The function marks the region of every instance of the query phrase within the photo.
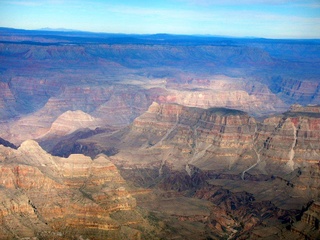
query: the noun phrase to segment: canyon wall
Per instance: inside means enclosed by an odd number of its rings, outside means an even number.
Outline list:
[[[139,221],[142,227],[147,225],[143,223],[143,218],[136,210],[136,201],[127,190],[128,186],[116,167],[106,156],[100,155],[93,159],[79,154],[71,155],[67,158],[54,157],[47,153],[34,141],[29,140],[22,143],[20,147],[16,150],[8,147],[0,146],[0,161],[1,165],[0,182],[1,187],[0,230],[1,239],[24,238],[33,238],[69,239],[73,237],[88,237],[98,239],[122,239],[126,236],[131,239],[140,239],[141,235],[140,231],[130,227]],[[127,222],[121,224],[110,216],[115,212],[122,212],[122,215],[130,214],[135,216],[135,221],[129,216]]]

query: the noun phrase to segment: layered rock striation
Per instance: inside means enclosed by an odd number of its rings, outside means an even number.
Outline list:
[[[222,211],[231,222],[222,223],[212,215],[212,220],[219,223],[214,227],[210,225],[213,232],[218,232],[229,224],[230,228],[228,232],[236,237],[245,234],[250,234],[255,228],[257,236],[265,236],[260,227],[264,224],[270,226],[273,218],[278,228],[284,229],[290,225],[298,211],[308,202],[319,197],[319,148],[320,150],[318,106],[299,107],[295,106],[289,111],[283,114],[267,118],[260,122],[242,111],[223,108],[216,108],[204,109],[188,107],[176,104],[159,104],[154,102],[144,114],[134,120],[131,126],[112,133],[100,133],[76,142],[89,148],[83,148],[85,153],[90,149],[109,149],[112,145],[117,151],[110,159],[119,167],[125,179],[143,187],[155,187],[168,191],[188,192],[201,191],[195,197],[210,201],[219,205],[217,211]],[[246,208],[252,204],[256,206],[251,215],[244,214]],[[231,198],[235,200],[229,202],[217,201],[221,199]],[[213,188],[212,194],[206,198],[202,194],[209,194]],[[274,236],[281,236],[280,232],[276,231]],[[242,219],[243,227],[237,219]],[[219,197],[211,200],[212,195]],[[266,209],[262,213],[259,208]],[[245,205],[242,198],[246,199]],[[235,211],[230,214],[231,209]]]
[[[297,169],[301,169],[305,168],[311,164],[315,164],[319,163],[320,135],[320,129],[319,106],[309,106],[304,108],[300,106],[301,107],[293,107],[291,111],[285,113],[281,116],[273,117],[265,119],[259,128],[259,136],[256,138],[260,145],[264,144],[260,152],[261,158],[268,166],[265,168],[277,173],[277,170],[273,167],[281,165],[278,169],[287,170],[287,172],[291,172]]]
[[[309,207],[303,214],[301,218],[301,221],[296,223],[293,228],[293,231],[295,231],[301,234],[301,236],[305,237],[306,238],[315,239],[320,237],[320,229],[319,225],[320,221],[320,203],[318,202],[313,202]]]
[[[242,172],[242,180],[247,173],[262,174],[286,174],[306,168],[311,165],[319,163],[319,119],[317,106],[300,107],[298,111],[293,109],[281,115],[266,118],[263,122],[259,122],[244,112],[237,110],[222,108],[216,108],[204,109],[188,107],[176,104],[159,104],[154,102],[144,114],[134,120],[132,125],[114,133],[101,133],[79,141],[82,145],[90,144],[94,149],[94,143],[100,149],[113,147],[121,152],[113,157],[118,158],[123,154],[126,162],[130,162],[125,158],[132,158],[136,165],[166,163],[174,169],[183,169],[189,165],[205,170],[220,169],[237,172]],[[142,153],[143,157],[136,161],[130,156]],[[139,153],[134,153],[131,149],[139,149]]]
[[[119,239],[122,233],[121,226],[118,222],[110,217],[111,213],[118,211],[135,211],[136,201],[127,190],[126,183],[119,173],[117,169],[106,156],[100,155],[93,160],[89,157],[81,155],[72,155],[67,158],[54,157],[44,151],[35,141],[27,140],[17,150],[6,147],[0,145],[0,160],[1,168],[0,177],[1,193],[0,220],[1,224],[0,231],[2,239],[33,237],[42,238],[68,239],[72,237],[88,236],[97,239]],[[131,233],[138,239],[140,235],[139,231],[132,229]],[[126,231],[130,233],[130,222]],[[138,220],[140,215],[136,213]]]
[[[121,149],[120,153],[112,157],[119,159],[123,158],[124,161],[133,166],[158,166],[167,165],[174,169],[184,170],[188,164],[191,164],[206,169],[227,169],[238,168],[239,160],[244,152],[251,150],[253,144],[256,126],[255,120],[245,113],[241,111],[222,108],[217,108],[205,109],[185,107],[177,104],[161,104],[153,103],[147,112],[136,119],[134,121],[130,128],[126,128],[111,135],[98,134],[86,140],[81,140],[84,146],[86,141],[93,143],[99,143],[100,148],[110,148],[111,146],[117,149]],[[138,153],[132,150],[139,148]],[[138,157],[133,157],[136,153]]]

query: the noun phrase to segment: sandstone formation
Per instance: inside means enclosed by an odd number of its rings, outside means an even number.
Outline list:
[[[0,173],[1,195],[0,220],[1,224],[0,231],[1,239],[24,238],[31,238],[70,239],[70,237],[88,237],[96,239],[122,239],[126,235],[131,236],[131,239],[140,239],[141,232],[130,227],[135,222],[126,222],[121,224],[110,217],[111,213],[132,211],[135,215],[136,222],[143,221],[141,215],[135,211],[136,201],[127,190],[127,186],[114,164],[104,155],[100,155],[93,160],[82,155],[72,155],[67,158],[54,157],[46,153],[35,141],[27,140],[16,150],[6,147],[0,146],[1,175]],[[141,222],[141,226],[146,225]],[[128,227],[123,228],[124,224]]]
[[[118,165],[123,160],[134,166],[152,165],[161,168],[162,165],[167,165],[174,169],[184,170],[188,164],[195,165],[205,169],[225,169],[238,168],[242,163],[237,161],[245,151],[248,151],[252,148],[256,124],[254,119],[242,111],[220,108],[202,109],[185,107],[181,105],[173,104],[166,104],[160,105],[154,102],[146,113],[135,119],[131,127],[117,132],[110,135],[99,134],[88,139],[79,141],[84,144],[91,142],[106,148],[114,147],[123,150],[113,158],[118,158]],[[248,156],[249,162],[254,161],[253,157]],[[133,149],[139,148],[139,152],[134,152]],[[137,154],[145,157],[133,157]],[[133,159],[128,162],[128,158]]]
[[[260,143],[261,149],[259,153],[261,156],[261,164],[267,164],[266,171],[277,173],[278,170],[290,172],[299,169],[303,169],[312,164],[316,164],[319,162],[320,150],[320,129],[319,106],[309,106],[307,107],[293,107],[292,110],[280,116],[265,119],[261,125],[259,131],[259,135],[256,141]]]

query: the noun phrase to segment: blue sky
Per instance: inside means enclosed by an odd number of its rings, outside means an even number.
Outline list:
[[[127,33],[143,33],[202,34],[236,36],[250,36],[272,38],[320,38],[320,0],[217,0],[119,0],[115,1],[105,0],[84,0],[80,1],[70,0],[0,0],[0,26],[25,29],[56,28],[62,28],[82,30],[96,32]]]

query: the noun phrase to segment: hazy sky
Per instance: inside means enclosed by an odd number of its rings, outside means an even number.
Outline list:
[[[0,0],[0,26],[27,29],[36,29],[48,27],[53,28],[64,28],[100,32],[125,33],[162,33],[185,34],[203,34],[237,36],[251,36],[273,38],[320,38],[320,0],[217,0],[100,0],[84,0],[80,1],[70,0]]]

